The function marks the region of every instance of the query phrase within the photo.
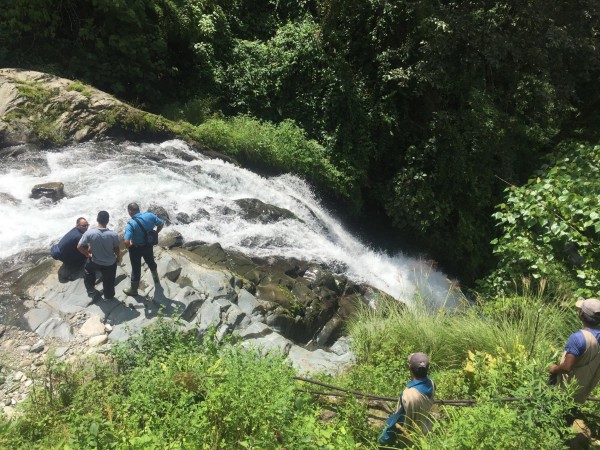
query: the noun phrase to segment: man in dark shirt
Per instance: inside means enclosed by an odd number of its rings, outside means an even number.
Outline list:
[[[80,271],[86,261],[86,257],[77,250],[77,246],[82,236],[87,230],[89,226],[88,222],[84,217],[79,217],[76,221],[76,226],[63,236],[59,243],[52,246],[51,251],[51,255],[54,259],[62,261],[64,264],[59,270],[59,278],[66,280],[71,279]]]

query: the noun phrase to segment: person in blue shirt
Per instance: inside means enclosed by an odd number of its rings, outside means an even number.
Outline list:
[[[583,325],[582,329],[574,333],[568,338],[560,364],[552,364],[549,368],[550,374],[560,377],[560,383],[572,378],[576,380],[576,390],[574,394],[574,400],[576,404],[584,403],[594,387],[600,383],[600,300],[593,298],[576,301],[577,313]],[[578,413],[576,408],[572,417]]]
[[[386,421],[386,425],[384,429],[378,437],[378,444],[383,445],[392,445],[401,437],[405,437],[411,430],[417,428],[425,432],[429,431],[430,425],[429,414],[434,402],[435,385],[432,380],[428,377],[429,365],[429,360],[426,354],[419,352],[408,355],[408,367],[411,375],[411,379],[402,393],[399,398],[396,410]]]
[[[158,234],[162,229],[164,224],[163,220],[150,211],[143,213],[140,212],[140,208],[137,203],[133,202],[128,205],[128,214],[132,219],[127,224],[125,228],[124,242],[129,251],[130,260],[132,268],[131,281],[131,286],[122,291],[127,295],[134,296],[138,295],[138,289],[141,276],[141,260],[143,258],[151,272],[155,283],[159,283],[159,278],[157,270],[157,265],[154,259],[152,243],[148,242],[147,231],[155,230]]]

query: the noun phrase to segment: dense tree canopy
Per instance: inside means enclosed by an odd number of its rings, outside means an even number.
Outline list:
[[[6,0],[0,9],[0,59],[3,64],[49,71],[82,80],[157,112],[198,122],[213,114],[232,115],[245,114],[276,123],[292,120],[323,147],[338,170],[362,192],[347,202],[358,212],[364,203],[384,211],[397,229],[415,236],[447,268],[469,283],[492,267],[493,207],[503,199],[504,180],[517,185],[527,180],[561,141],[572,138],[597,141],[600,67],[600,4],[596,1],[448,1],[324,0],[243,2],[239,0],[66,0],[57,4],[48,0]]]

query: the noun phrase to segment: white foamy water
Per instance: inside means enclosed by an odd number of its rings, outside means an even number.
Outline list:
[[[98,210],[107,210],[111,216],[109,226],[121,234],[128,219],[126,205],[133,200],[139,202],[143,211],[152,204],[164,207],[173,221],[178,213],[185,213],[197,219],[189,224],[173,223],[173,227],[183,235],[185,241],[200,240],[212,243],[219,242],[224,248],[240,251],[250,256],[282,256],[318,262],[356,282],[369,284],[410,305],[417,291],[431,304],[453,306],[459,293],[452,291],[446,277],[420,261],[398,254],[393,256],[374,251],[357,240],[321,205],[307,184],[297,177],[290,175],[266,178],[220,160],[209,160],[197,154],[181,141],[169,141],[161,144],[134,144],[88,143],[51,151],[25,153],[17,157],[0,159],[0,215],[4,220],[0,233],[0,261],[27,251],[46,251],[72,227],[79,216],[86,217],[93,225]],[[300,220],[288,219],[266,225],[248,222],[241,217],[234,199],[253,198],[292,211]],[[46,199],[34,200],[29,197],[33,185],[54,181],[64,182],[67,197],[55,204]],[[8,201],[5,193],[15,198],[17,202]]]

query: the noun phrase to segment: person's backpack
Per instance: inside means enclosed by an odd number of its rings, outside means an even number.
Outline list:
[[[135,218],[132,218],[138,225],[140,228],[144,233],[145,239],[147,243],[148,244],[154,246],[158,244],[158,232],[153,229],[146,231],[139,220]]]

